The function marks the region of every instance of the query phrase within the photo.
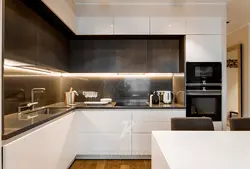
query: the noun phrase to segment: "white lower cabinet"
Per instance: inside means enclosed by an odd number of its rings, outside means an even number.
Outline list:
[[[76,156],[75,138],[75,131],[73,127],[74,125],[74,113],[71,113],[49,124],[34,131],[10,143],[3,146],[3,153],[4,151],[3,160],[3,168],[6,169],[42,169],[67,169]]]
[[[110,155],[131,155],[131,133],[118,133],[120,134],[112,133],[92,133],[90,134],[86,133],[82,133],[78,135],[77,142],[78,151],[77,152],[78,155],[101,155],[105,156]]]
[[[151,155],[151,133],[133,133],[132,136],[132,155]]]
[[[151,155],[151,135],[152,131],[157,130],[171,130],[171,118],[176,117],[186,117],[186,110],[184,109],[149,109],[147,110],[133,110],[132,115],[132,146],[132,155]]]
[[[131,155],[131,110],[117,110],[113,109],[105,110],[101,109],[97,110],[86,109],[84,110],[80,110],[76,111],[77,127],[78,132],[77,143],[78,155]]]

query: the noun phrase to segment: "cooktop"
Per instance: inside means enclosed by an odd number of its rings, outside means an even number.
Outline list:
[[[117,106],[147,106],[149,105],[145,102],[138,102],[140,101],[136,102],[132,101],[134,102],[118,102],[114,105]]]

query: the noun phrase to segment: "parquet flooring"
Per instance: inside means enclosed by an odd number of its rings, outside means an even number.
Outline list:
[[[151,169],[151,160],[76,160],[73,164],[70,169]]]

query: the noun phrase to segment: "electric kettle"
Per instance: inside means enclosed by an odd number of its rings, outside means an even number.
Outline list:
[[[171,104],[173,100],[174,96],[173,92],[169,91],[165,91],[163,95],[163,103],[167,104]]]

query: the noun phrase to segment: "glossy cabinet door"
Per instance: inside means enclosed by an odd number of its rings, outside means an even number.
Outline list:
[[[167,130],[171,130],[171,118],[176,117],[186,117],[186,110],[184,109],[168,109],[154,110],[150,109],[152,110],[133,110],[132,115],[132,155],[151,155],[151,135],[152,131]]]
[[[76,150],[75,143],[76,133],[74,127],[74,113],[71,113],[34,131],[22,137],[3,146],[4,155],[3,157],[4,169],[18,169],[16,168],[25,169],[67,169],[73,161],[76,155]]]
[[[222,61],[223,53],[223,35],[187,35],[186,38],[186,61],[195,62],[220,62]]]
[[[97,110],[88,110],[86,109],[82,111],[80,110],[76,110],[77,128],[78,132],[77,141],[77,145],[78,155],[98,155],[96,156],[105,155],[131,155],[131,110],[105,110],[101,109]]]
[[[77,150],[77,154],[80,155],[94,155],[98,156],[121,155],[131,155],[131,133],[125,133],[119,132],[121,133],[82,133],[78,134],[77,141],[77,146],[78,146]]]
[[[114,34],[119,35],[148,35],[149,33],[149,17],[115,17],[114,20]]]
[[[151,17],[150,20],[150,34],[155,35],[185,35],[186,33],[186,20],[185,18],[165,17]]]
[[[201,34],[206,35],[213,34],[217,34],[217,35],[225,33],[224,31],[223,33],[223,29],[226,24],[226,21],[222,22],[224,21],[220,18],[212,17],[203,17],[199,18],[187,18],[187,25],[186,30],[187,34]]]
[[[179,64],[181,53],[179,48],[180,44],[180,40],[176,39],[172,39],[174,40],[148,40],[147,55],[147,72],[158,73],[178,73],[180,68]]]
[[[79,35],[112,35],[113,33],[113,17],[77,17],[76,21],[77,33]]]
[[[69,29],[71,29],[74,33],[75,31],[75,13],[74,8],[75,4],[73,2],[62,0],[50,1],[52,0],[42,0],[43,3],[59,18],[67,25]]]
[[[132,136],[132,155],[141,155],[139,156],[151,155],[151,133],[133,133]]]

